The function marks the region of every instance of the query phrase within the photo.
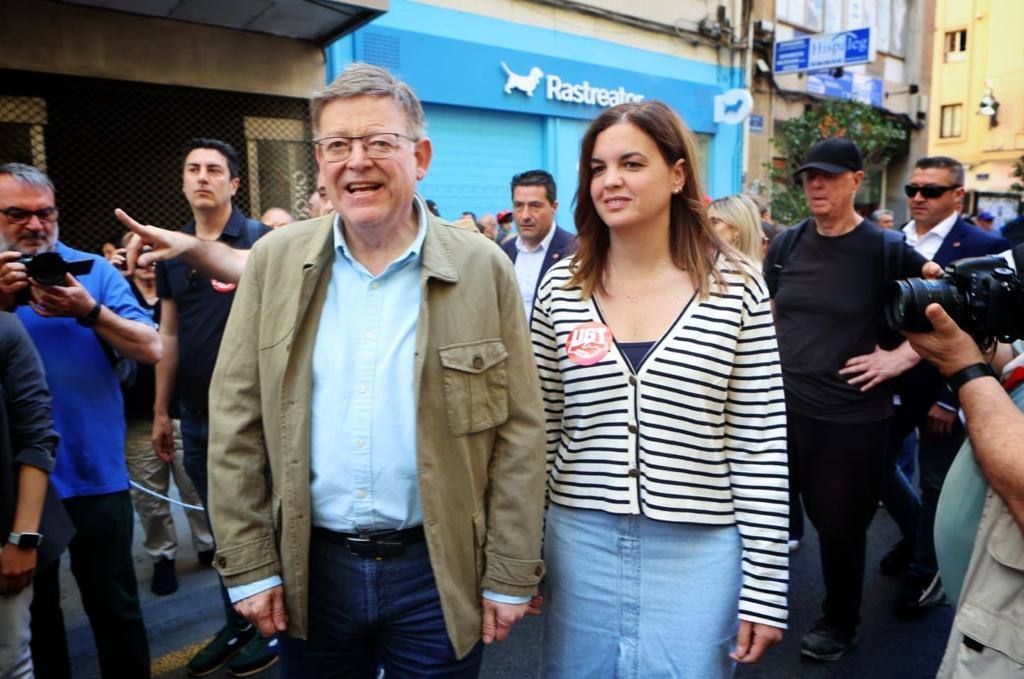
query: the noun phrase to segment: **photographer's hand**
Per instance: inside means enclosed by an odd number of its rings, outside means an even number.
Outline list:
[[[920,356],[934,365],[944,376],[948,377],[966,366],[985,361],[976,343],[968,334],[961,330],[939,304],[931,303],[924,312],[934,329],[932,332],[919,333],[903,332],[910,344]]]
[[[865,392],[887,380],[897,376],[914,366],[920,359],[906,342],[894,350],[890,351],[884,350],[877,346],[872,353],[850,358],[839,372],[840,375],[854,375],[846,381],[852,385],[862,385],[860,391]]]
[[[24,255],[15,251],[0,252],[0,293],[13,295],[29,286],[28,275],[25,265],[16,261]]]
[[[30,305],[37,314],[44,317],[66,317],[81,318],[88,314],[97,303],[89,292],[70,274],[65,275],[65,284],[61,286],[41,286],[33,279],[29,279],[32,284]]]

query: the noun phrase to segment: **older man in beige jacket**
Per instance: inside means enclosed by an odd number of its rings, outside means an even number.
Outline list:
[[[511,626],[526,613],[543,571],[540,553],[545,471],[542,401],[514,271],[492,241],[433,218],[415,192],[415,182],[425,176],[431,156],[421,105],[409,88],[380,68],[354,64],[312,101],[317,159],[336,213],[271,233],[251,251],[227,326],[210,393],[210,512],[219,547],[215,562],[239,611],[268,635],[281,631],[282,676],[321,676],[331,672],[371,677],[380,666],[390,676],[476,676],[483,642],[505,639]]]

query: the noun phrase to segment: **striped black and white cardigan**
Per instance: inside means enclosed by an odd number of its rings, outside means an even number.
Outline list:
[[[726,287],[710,287],[706,300],[695,296],[635,373],[617,345],[598,364],[579,366],[566,355],[566,340],[578,324],[603,321],[594,300],[582,300],[579,287],[567,288],[572,260],[564,260],[549,269],[538,290],[532,317],[532,341],[541,379],[545,403],[550,500],[561,505],[606,511],[615,514],[640,514],[656,520],[711,525],[737,525],[742,544],[742,587],[739,605],[740,619],[786,627],[788,570],[788,482],[785,408],[782,379],[768,292],[760,273],[750,266],[745,277],[718,258]]]

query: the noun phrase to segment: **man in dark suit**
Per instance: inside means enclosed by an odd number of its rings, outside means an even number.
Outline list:
[[[883,488],[883,501],[903,532],[903,538],[882,561],[880,569],[891,576],[906,572],[894,611],[902,617],[915,617],[946,601],[938,576],[933,537],[933,527],[938,496],[950,465],[964,439],[964,428],[957,415],[958,407],[937,370],[923,361],[896,379],[895,385],[899,400],[890,428],[890,453],[894,460],[902,442],[916,427],[918,433],[918,461],[920,469],[920,500],[901,471],[893,464]],[[907,242],[923,256],[944,266],[959,259],[999,253],[1010,248],[1009,242],[996,234],[988,233],[966,222],[959,213],[964,191],[964,167],[954,158],[936,156],[918,159],[905,190],[912,219],[903,229]]]
[[[556,185],[551,173],[537,169],[514,175],[511,182],[514,217],[519,235],[514,239],[502,244],[502,248],[513,261],[527,318],[531,317],[535,292],[542,278],[549,268],[561,258],[574,253],[578,247],[575,235],[554,225],[557,207]]]

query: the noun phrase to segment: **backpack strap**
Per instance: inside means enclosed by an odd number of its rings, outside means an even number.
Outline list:
[[[778,288],[779,276],[794,248],[797,241],[810,219],[808,219],[781,232],[775,239],[767,254],[763,268],[763,272],[770,296],[774,298]]]

